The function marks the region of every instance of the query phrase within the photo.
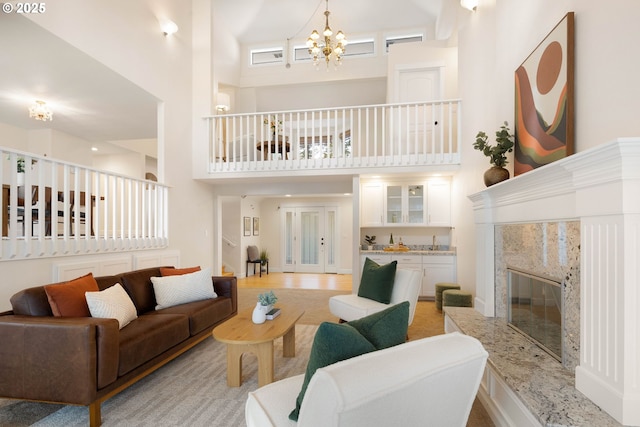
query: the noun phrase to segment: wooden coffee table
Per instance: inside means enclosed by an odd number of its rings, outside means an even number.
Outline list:
[[[241,311],[234,317],[224,322],[213,329],[212,334],[215,339],[227,344],[227,384],[231,387],[239,387],[242,382],[242,353],[251,352],[257,356],[258,362],[258,383],[260,387],[274,381],[274,340],[283,336],[283,357],[295,357],[295,325],[304,313],[303,309],[285,305],[278,305],[281,311],[280,315],[273,320],[268,320],[261,324],[253,324],[252,319],[253,307]]]

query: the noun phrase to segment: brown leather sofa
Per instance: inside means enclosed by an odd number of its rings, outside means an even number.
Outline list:
[[[211,277],[217,298],[183,304],[156,311],[156,304],[151,277],[160,276],[160,267],[133,271],[112,276],[95,277],[101,291],[119,282],[130,296],[138,312],[138,317],[120,331],[117,319],[54,317],[43,286],[24,289],[11,297],[12,311],[0,313],[0,397],[89,406],[90,426],[99,426],[101,422],[101,403],[178,356],[208,337],[213,327],[237,314],[237,282],[235,277]]]

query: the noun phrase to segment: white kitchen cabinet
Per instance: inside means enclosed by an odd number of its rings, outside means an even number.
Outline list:
[[[380,265],[384,265],[389,263],[393,260],[391,254],[362,254],[361,257],[361,261],[360,266],[361,272],[364,265],[365,260],[367,257],[371,259],[373,261]]]
[[[456,282],[456,270],[455,255],[424,255],[422,261],[422,266],[424,271],[421,292],[420,296],[425,297],[435,297],[435,284],[441,282]]]
[[[412,184],[388,183],[385,188],[385,206],[384,211],[385,215],[384,220],[385,225],[400,225],[405,226],[424,225],[426,216],[425,203],[425,186],[423,183],[417,184]]]
[[[361,201],[360,208],[361,227],[374,227],[383,225],[384,207],[384,184],[380,182],[375,182],[371,183],[366,183],[362,184],[360,198]]]
[[[427,182],[427,225],[432,226],[443,226],[447,227],[451,226],[451,186],[449,180],[432,180]]]

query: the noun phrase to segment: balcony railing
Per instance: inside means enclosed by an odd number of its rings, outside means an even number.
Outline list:
[[[0,180],[2,184],[2,193],[0,197],[2,239],[0,247],[0,260],[5,260],[157,248],[166,247],[168,243],[168,188],[155,182],[136,179],[31,154],[0,148]]]
[[[232,173],[271,171],[297,171],[302,170],[317,171],[356,170],[378,167],[445,165],[458,165],[460,161],[460,100],[405,103],[262,113],[218,115],[204,118],[209,122],[209,172],[212,176],[219,172]]]

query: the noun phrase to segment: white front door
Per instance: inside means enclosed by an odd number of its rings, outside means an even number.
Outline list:
[[[311,273],[337,273],[336,258],[336,221],[337,207],[323,207],[311,206],[309,207],[302,207],[284,208],[283,226],[284,250],[285,257],[283,271],[288,272]]]

